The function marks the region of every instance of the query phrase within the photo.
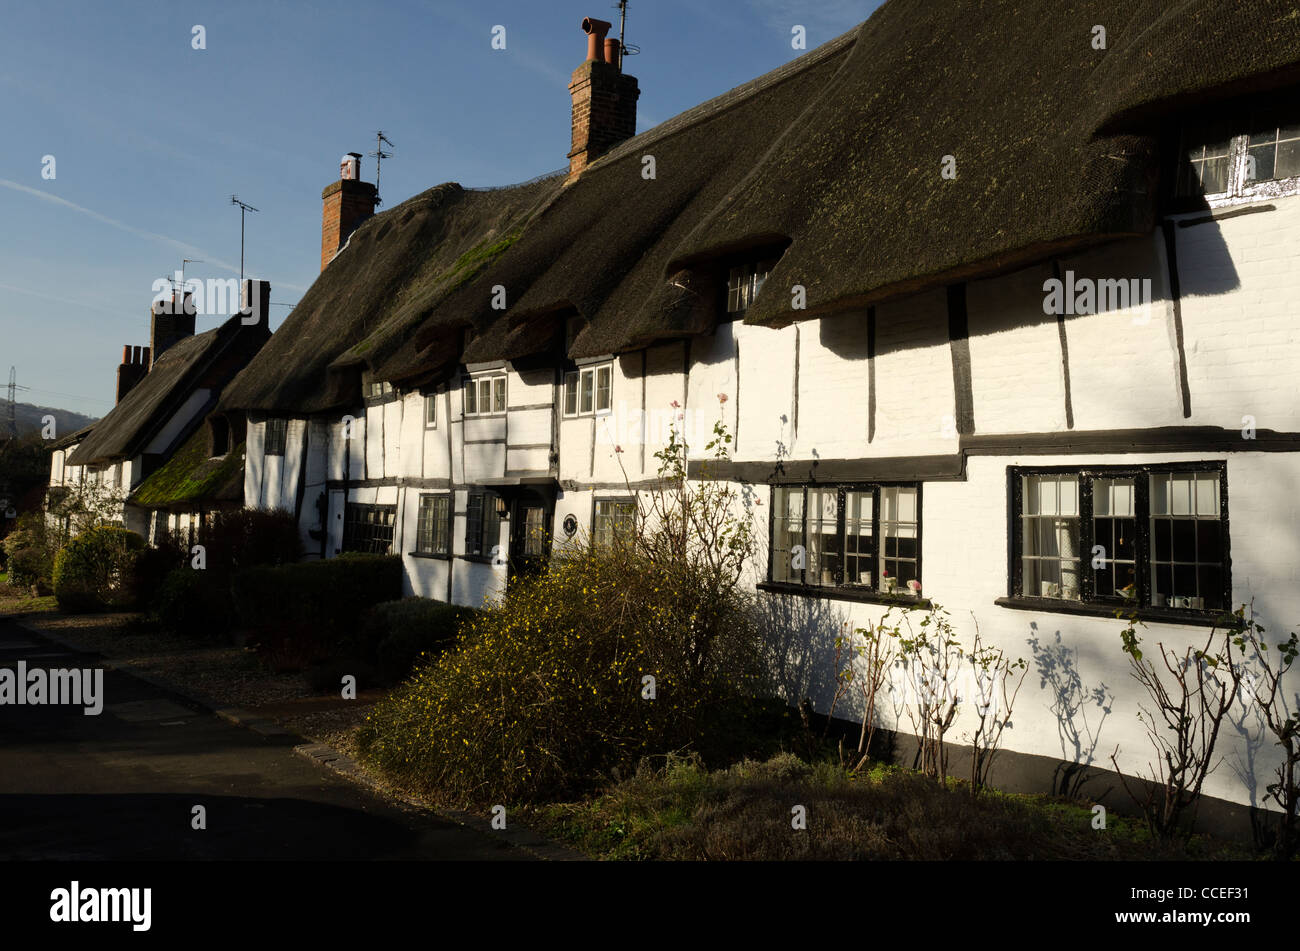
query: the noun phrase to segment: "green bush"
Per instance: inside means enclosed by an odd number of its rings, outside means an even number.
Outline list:
[[[153,610],[162,631],[175,636],[216,639],[230,630],[231,621],[231,607],[228,589],[222,587],[216,575],[184,565],[173,569],[166,576],[153,600]]]
[[[134,568],[135,585],[142,606],[153,607],[162,595],[166,580],[173,571],[188,566],[187,553],[174,536],[164,533],[157,539],[154,547],[148,547],[138,555]]]
[[[10,584],[15,587],[27,588],[33,586],[47,590],[51,588],[54,561],[58,548],[57,533],[50,531],[43,512],[26,512],[19,516],[16,526],[0,543],[5,551]]]
[[[359,635],[361,656],[376,663],[380,678],[386,683],[396,683],[407,677],[418,663],[422,654],[434,655],[444,651],[453,645],[461,625],[480,614],[474,609],[418,597],[376,604],[362,619]]]
[[[356,649],[358,630],[365,610],[376,604],[401,597],[403,571],[400,556],[347,555],[331,559],[275,566],[257,566],[243,570],[234,578],[234,608],[238,622],[253,633],[253,642],[272,665],[280,669],[297,669],[325,658]]]
[[[198,541],[205,546],[206,569],[229,579],[242,570],[253,566],[294,564],[298,561],[302,553],[297,523],[292,514],[282,510],[265,511],[247,508],[236,510],[223,510],[213,513],[211,524],[200,530]]]
[[[113,526],[100,526],[75,537],[61,549],[55,559],[52,579],[55,597],[61,609],[74,612],[110,609],[118,610],[130,608],[138,604],[139,594],[136,588],[135,567],[139,554],[147,545],[140,535],[126,529]]]
[[[464,801],[497,802],[526,801],[580,793],[599,783],[613,768],[630,769],[645,755],[665,753],[694,743],[706,729],[710,710],[754,689],[758,636],[742,597],[713,603],[720,630],[700,651],[683,651],[690,619],[664,569],[627,551],[575,556],[554,564],[544,576],[514,581],[500,604],[467,624],[456,647],[417,671],[412,680],[375,706],[360,739],[369,759],[415,786],[439,790]],[[647,676],[654,676],[654,699],[647,698]]]

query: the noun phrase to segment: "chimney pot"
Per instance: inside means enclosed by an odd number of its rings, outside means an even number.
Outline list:
[[[362,157],[360,153],[349,153],[341,159],[340,168],[340,179],[345,180],[360,181],[360,161]]]
[[[123,354],[121,363],[125,365],[132,363],[132,347],[129,345],[124,345],[123,350]]]
[[[619,53],[620,42],[616,39],[606,38],[604,42],[604,51],[605,61],[618,67],[620,58]]]
[[[612,23],[587,16],[582,22],[581,26],[584,32],[588,34],[588,48],[587,61],[605,62],[605,42],[606,36],[612,27]]]

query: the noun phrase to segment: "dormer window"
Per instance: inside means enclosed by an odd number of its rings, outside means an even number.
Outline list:
[[[772,259],[764,259],[731,267],[729,275],[727,297],[727,314],[741,314],[745,312],[761,290],[763,285],[776,262]]]
[[[371,382],[366,385],[366,397],[370,398],[387,396],[393,392],[391,382],[384,381],[379,382]]]
[[[1212,204],[1300,193],[1300,107],[1284,104],[1262,106],[1249,110],[1246,121],[1218,119],[1187,129],[1184,134],[1175,194],[1181,197],[1201,197]]]
[[[224,456],[229,452],[230,442],[230,428],[228,420],[223,417],[214,417],[210,421],[212,440],[212,446],[211,457],[218,457]]]
[[[504,415],[506,411],[506,389],[507,383],[505,374],[492,374],[470,378],[464,381],[463,400],[463,415],[467,417]]]

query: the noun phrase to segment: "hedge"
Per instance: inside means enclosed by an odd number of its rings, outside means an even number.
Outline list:
[[[276,566],[258,566],[240,571],[234,581],[234,610],[239,623],[253,633],[253,641],[275,666],[284,668],[301,667],[313,661],[357,647],[362,616],[372,605],[401,598],[403,573],[400,556],[346,554],[337,558]]]

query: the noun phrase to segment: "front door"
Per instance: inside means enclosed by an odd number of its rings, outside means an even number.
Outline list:
[[[551,509],[539,498],[527,497],[515,500],[512,506],[510,533],[509,579],[513,580],[517,576],[535,574],[544,568],[549,557]]]

